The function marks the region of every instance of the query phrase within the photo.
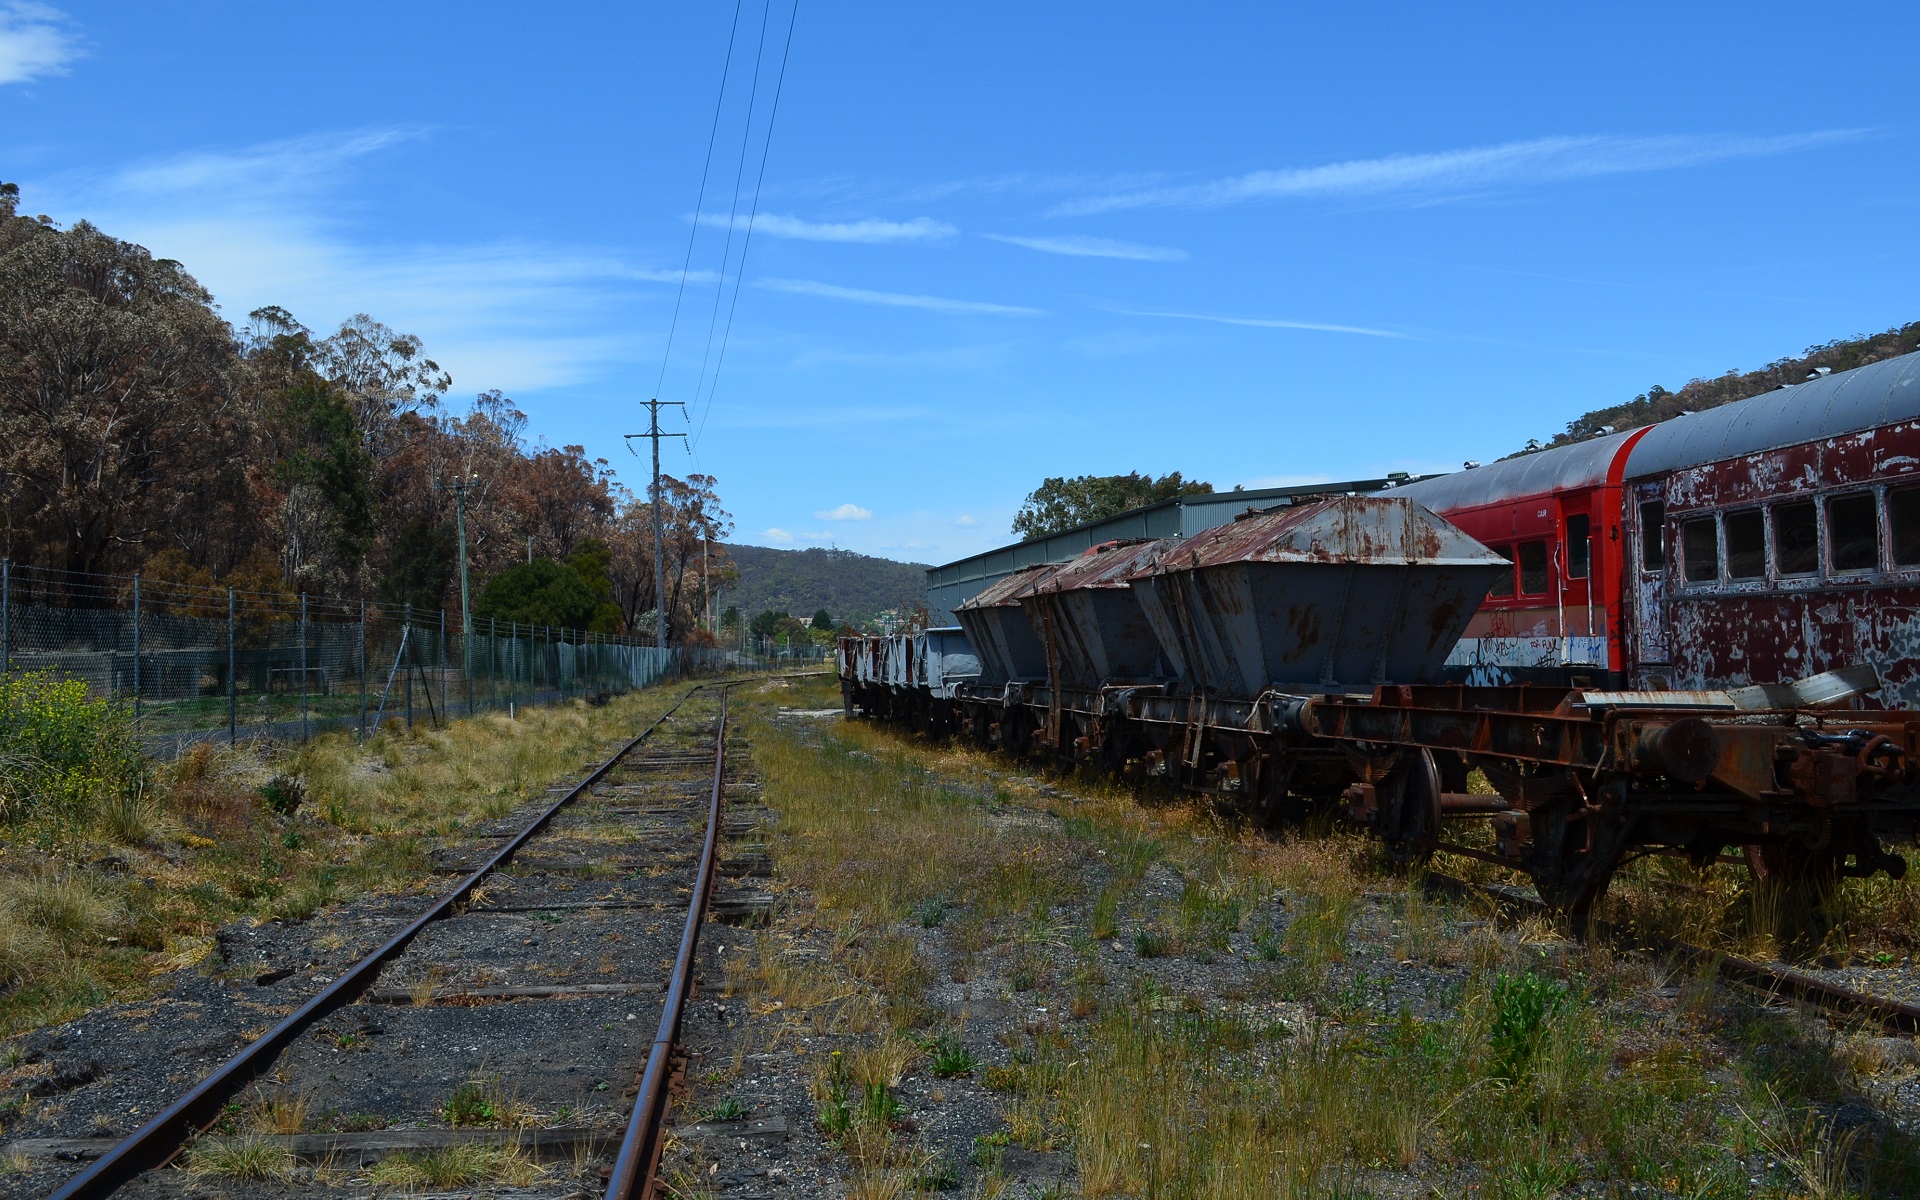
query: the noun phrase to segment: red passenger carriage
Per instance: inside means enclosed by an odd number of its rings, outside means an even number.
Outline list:
[[[1920,478],[1920,353],[1832,375],[1645,428],[1515,458],[1398,489],[1515,560],[1514,579],[1494,589],[1448,666],[1472,682],[1556,681],[1603,672],[1616,684],[1657,689],[1695,689],[1775,683],[1866,662],[1886,681],[1879,702],[1902,708],[1920,707]]]

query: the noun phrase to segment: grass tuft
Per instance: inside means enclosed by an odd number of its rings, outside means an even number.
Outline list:
[[[266,1182],[285,1178],[293,1165],[292,1156],[285,1147],[265,1137],[254,1135],[232,1138],[207,1139],[196,1144],[188,1154],[188,1170],[191,1174],[215,1176],[241,1181]]]

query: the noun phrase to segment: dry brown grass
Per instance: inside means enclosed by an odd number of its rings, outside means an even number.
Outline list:
[[[456,833],[477,818],[509,812],[651,720],[685,689],[654,688],[593,709],[583,704],[523,712],[519,720],[481,717],[413,737],[381,735],[364,744],[334,733],[276,758],[266,745],[195,745],[172,764],[149,764],[150,785],[104,801],[88,829],[46,842],[27,824],[0,829],[0,1034],[66,1020],[104,1002],[136,1000],[151,993],[157,977],[204,962],[215,928],[239,918],[302,919],[361,893],[416,887],[433,879],[419,839],[431,834]],[[305,797],[293,813],[272,811],[261,789],[279,775],[298,780]],[[112,873],[81,867],[104,856],[115,865]]]

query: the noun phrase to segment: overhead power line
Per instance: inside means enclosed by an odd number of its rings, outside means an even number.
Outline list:
[[[724,235],[721,262],[701,364],[692,397],[697,402],[706,379],[707,369],[711,360],[721,304],[724,296],[745,169],[748,156],[766,43],[766,35],[770,20],[772,0],[764,0],[761,29],[758,37],[752,84],[750,90],[737,159],[736,174]],[[695,213],[696,226],[703,214]]]
[[[744,0],[736,0],[736,5],[707,147],[693,221],[677,290],[674,308],[659,375],[654,392],[657,397],[663,385],[670,358],[700,223],[699,216],[704,206],[704,197],[708,181],[731,68],[731,61],[737,35],[738,23]]]
[[[694,435],[689,441],[690,447],[698,442],[711,409],[725,358],[751,243],[776,121],[798,13],[799,0],[793,0],[788,29],[784,38],[779,68],[768,120],[741,256],[735,275],[733,294],[714,372]],[[724,270],[718,287],[725,288]],[[694,400],[699,401],[697,386]]]

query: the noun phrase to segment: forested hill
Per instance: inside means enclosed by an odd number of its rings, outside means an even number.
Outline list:
[[[926,591],[925,565],[865,556],[851,551],[820,548],[785,550],[749,545],[728,545],[728,550],[739,570],[740,582],[720,600],[723,605],[737,605],[748,617],[771,609],[807,617],[823,607],[837,620],[861,621],[887,609],[910,608],[924,602]]]
[[[1712,379],[1693,379],[1674,392],[1657,385],[1628,402],[1588,412],[1569,424],[1566,432],[1555,436],[1551,444],[1558,445],[1585,440],[1613,430],[1634,428],[1769,392],[1783,385],[1802,383],[1820,367],[1838,372],[1920,350],[1920,322],[1913,322],[1873,335],[1837,340],[1809,348],[1798,356],[1782,358],[1759,369],[1742,373],[1734,369]]]

